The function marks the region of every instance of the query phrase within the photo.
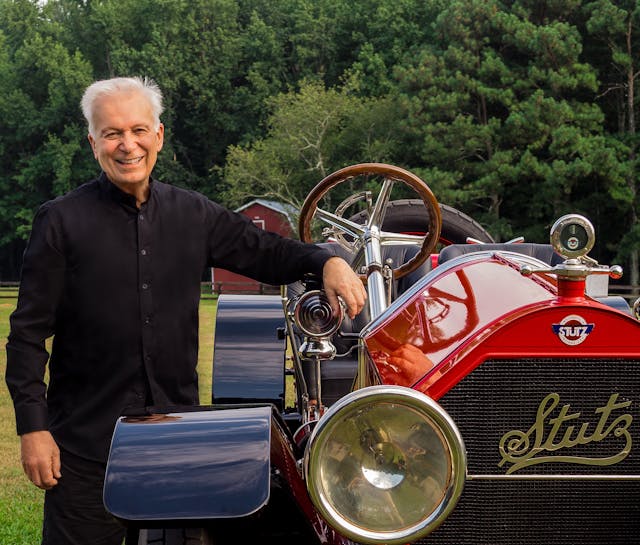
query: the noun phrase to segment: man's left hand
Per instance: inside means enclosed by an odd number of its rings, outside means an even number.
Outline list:
[[[367,297],[367,295],[362,282],[346,261],[339,257],[333,257],[326,261],[323,270],[323,283],[325,292],[332,307],[334,312],[338,312],[339,306],[338,296],[342,298],[347,308],[347,313],[352,320],[363,308]]]

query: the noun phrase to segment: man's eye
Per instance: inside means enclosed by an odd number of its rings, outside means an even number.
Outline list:
[[[133,131],[137,134],[143,134],[147,132],[147,129],[145,128],[138,128]]]
[[[111,140],[115,139],[120,135],[116,132],[108,132],[103,135],[104,138],[107,139]]]

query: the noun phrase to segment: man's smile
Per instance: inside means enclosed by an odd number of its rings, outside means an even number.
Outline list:
[[[115,160],[120,164],[127,165],[131,165],[138,164],[145,157],[143,156],[133,158],[129,159],[119,159]]]

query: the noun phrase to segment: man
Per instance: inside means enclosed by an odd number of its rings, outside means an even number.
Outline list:
[[[334,308],[342,297],[352,317],[364,306],[365,288],[346,262],[314,246],[286,239],[256,228],[250,221],[221,207],[197,193],[172,187],[150,177],[163,143],[164,128],[160,120],[163,96],[153,82],[136,78],[118,78],[93,83],[85,92],[81,103],[89,128],[88,139],[102,171],[100,177],[42,206],[36,216],[24,260],[18,305],[11,318],[6,379],[13,399],[25,473],[35,485],[46,490],[42,542],[47,545],[120,544],[124,529],[102,507],[102,484],[110,438],[116,417],[148,407],[197,403],[197,323],[201,273],[206,267],[219,266],[274,284],[292,282],[307,273],[322,275],[325,290]],[[55,334],[50,360],[43,341]],[[48,391],[43,379],[48,360],[50,377]]]

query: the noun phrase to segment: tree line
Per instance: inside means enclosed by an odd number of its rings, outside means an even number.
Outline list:
[[[387,162],[407,168],[425,179],[440,201],[459,208],[483,224],[498,241],[522,235],[529,241],[546,241],[551,223],[567,211],[586,214],[597,228],[596,259],[624,264],[626,281],[637,285],[640,236],[638,189],[637,79],[640,73],[640,0],[47,0],[0,0],[0,280],[16,279],[34,213],[40,203],[94,178],[97,166],[86,141],[86,128],[78,104],[84,88],[94,80],[126,74],[153,77],[165,92],[166,141],[154,174],[161,180],[200,191],[232,208],[254,197],[268,197],[299,205],[313,185],[332,171],[357,162]]]

